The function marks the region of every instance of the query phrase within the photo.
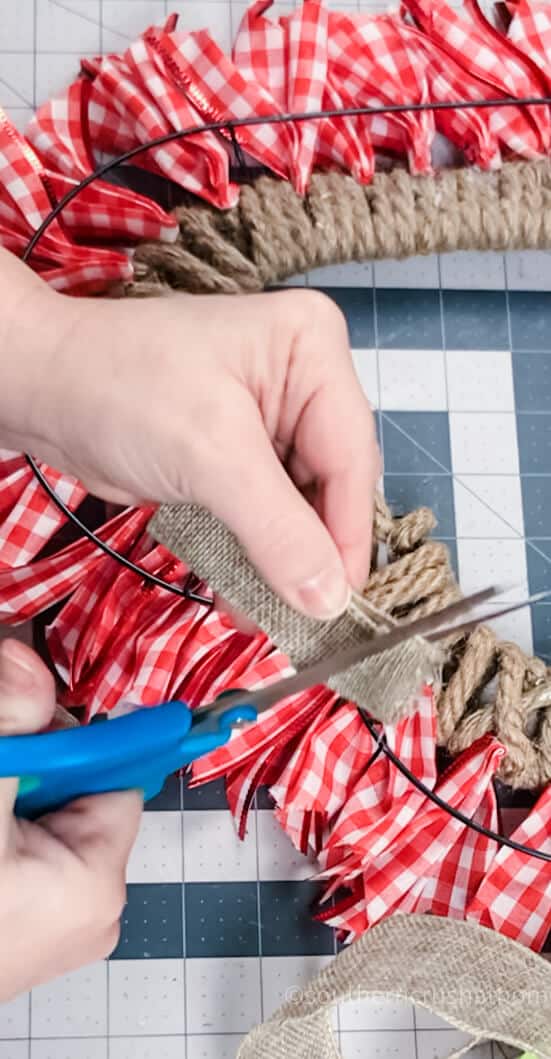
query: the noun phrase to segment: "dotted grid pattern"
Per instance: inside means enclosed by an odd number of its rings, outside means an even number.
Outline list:
[[[438,535],[449,543],[465,591],[495,578],[534,591],[550,585],[551,457],[551,275],[549,254],[459,254],[420,260],[324,269],[294,282],[324,287],[347,315],[358,373],[376,411],[384,457],[386,494],[397,512],[424,502],[434,508],[439,519]],[[331,931],[309,922],[311,865],[295,851],[273,820],[266,797],[259,800],[245,844],[236,840],[220,783],[192,792],[174,778],[145,814],[128,870],[129,890],[120,943],[111,960],[82,970],[0,1008],[0,1059],[233,1059],[242,1033],[277,1007],[287,991],[305,983],[334,953]],[[79,55],[120,49],[146,25],[177,9],[186,28],[210,27],[227,47],[246,4],[236,0],[20,0],[5,5],[0,26],[0,103],[21,128],[36,105],[74,76]],[[383,1059],[441,1059],[464,1043],[464,1037],[424,1012],[399,1003],[345,1004],[335,1017],[344,1059],[359,1059],[367,1054]],[[501,621],[500,634],[550,657],[551,607],[541,605]],[[354,0],[349,7],[380,8],[379,0]],[[473,1051],[474,1059],[491,1059],[491,1047]]]

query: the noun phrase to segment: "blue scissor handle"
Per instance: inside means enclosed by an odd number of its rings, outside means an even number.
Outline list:
[[[79,797],[119,790],[142,789],[146,802],[160,792],[167,777],[185,765],[227,742],[235,720],[257,720],[254,707],[235,707],[193,725],[193,713],[183,702],[173,701],[156,707],[143,709],[104,723],[43,734],[0,737],[0,777],[19,777],[20,783],[15,809],[16,815],[32,819],[63,806]]]

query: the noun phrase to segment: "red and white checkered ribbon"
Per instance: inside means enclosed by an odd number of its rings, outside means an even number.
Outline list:
[[[13,568],[0,568],[0,621],[5,624],[13,625],[29,620],[73,593],[86,574],[97,569],[102,562],[111,562],[115,568],[115,561],[106,558],[103,552],[89,540],[84,538],[52,554]],[[131,509],[119,515],[97,531],[100,538],[113,548],[124,553],[143,530],[151,516],[151,509]]]
[[[344,107],[345,101],[330,68],[328,57],[329,13],[318,0],[308,0],[292,14],[271,22],[264,15],[271,5],[271,0],[259,0],[244,14],[233,48],[233,62],[248,80],[255,80],[265,87],[281,111],[309,112]],[[301,194],[306,189],[313,168],[335,165],[351,173],[361,183],[370,182],[374,169],[373,149],[369,137],[362,136],[362,122],[356,118],[346,117],[299,123],[289,127],[291,179]]]
[[[476,95],[468,98],[525,97],[546,95],[547,86],[536,65],[529,60],[514,43],[494,28],[485,18],[475,0],[466,0],[462,8],[452,7],[443,0],[402,0],[402,6],[410,13],[426,35],[455,60],[469,78],[464,87],[468,93],[472,91],[472,77],[477,78]],[[512,107],[489,108],[488,119],[490,128],[505,150],[517,157],[533,158],[548,152],[551,139],[549,108],[543,106],[527,109]]]
[[[467,905],[487,869],[493,843],[482,836],[472,839],[465,825],[425,797],[418,806],[415,814],[399,833],[395,831],[382,849],[380,845],[370,848],[368,837],[350,844],[357,867],[350,875],[352,883],[350,894],[322,915],[323,920],[336,927],[350,939],[387,916],[398,911],[451,915],[463,919]],[[478,816],[488,820],[487,792],[499,760],[505,751],[495,740],[485,739],[471,747],[436,784],[435,791],[441,798],[468,817]],[[393,815],[391,800],[388,810],[377,822],[379,832]],[[336,888],[333,884],[327,893],[330,897]],[[361,856],[361,872],[356,863]]]
[[[53,535],[65,523],[65,518],[36,479],[24,456],[0,449],[0,570],[14,568],[31,562]],[[75,479],[60,474],[43,464],[39,465],[48,482],[70,510],[75,510],[86,495],[84,488]]]
[[[47,631],[47,641],[51,656],[67,687],[63,700],[66,706],[86,704],[88,716],[114,708],[122,702],[151,706],[175,698],[184,699],[191,707],[212,699],[221,691],[243,679],[256,685],[269,677],[279,677],[288,668],[284,658],[272,649],[263,633],[251,638],[236,631],[227,618],[215,610],[177,596],[168,596],[166,590],[137,579],[134,573],[116,565],[113,560],[105,559],[100,567],[87,570],[72,594]],[[183,586],[190,571],[164,548],[153,543],[144,531],[150,510],[141,515],[139,529],[126,554],[146,571],[170,583]]]
[[[551,8],[547,0],[518,0],[513,6],[513,16],[508,31],[508,39],[514,43],[542,72],[546,77],[548,85],[551,85]]]
[[[423,67],[429,88],[430,100],[442,104],[454,99],[480,99],[480,86],[476,77],[458,63],[432,39],[417,29],[403,23],[400,27],[400,32],[409,41],[410,49],[416,53],[416,61]],[[497,137],[490,127],[489,115],[486,110],[464,109],[445,109],[434,112],[435,126],[439,133],[462,153],[468,162],[484,169],[498,168],[501,163],[501,153]]]
[[[84,63],[83,67],[92,78],[88,111],[89,136],[96,152],[110,156],[115,156],[168,133],[198,126],[209,120],[197,107],[192,94],[186,95],[181,84],[174,82],[178,68],[174,55],[178,50],[179,36],[162,29],[149,28],[122,56],[108,56],[93,63]],[[199,134],[152,149],[136,157],[135,164],[153,171],[222,208],[235,205],[237,198],[237,188],[229,181],[229,155],[224,143],[212,133]]]
[[[378,856],[366,855],[362,874],[354,879],[347,895],[319,914],[318,918],[338,929],[340,937],[349,941],[389,915],[398,912],[426,912],[463,918],[468,898],[476,888],[487,863],[487,853],[483,853],[479,842],[465,846],[466,827],[428,801],[400,837]],[[470,816],[490,785],[502,749],[489,739],[469,749],[435,788],[441,797]]]
[[[89,105],[90,81],[83,77],[72,84],[64,94],[46,102],[33,117],[26,130],[27,139],[46,169],[48,190],[56,202],[97,168],[87,123],[83,118]],[[77,240],[105,240],[128,244],[147,239],[174,241],[178,232],[177,221],[151,199],[127,189],[118,188],[101,180],[96,180],[75,197],[62,211],[63,224]]]
[[[364,858],[369,852],[373,858],[382,853],[399,838],[419,812],[426,799],[397,768],[387,766],[375,772],[368,768],[359,778],[334,826],[320,858],[323,869],[322,877],[331,880],[328,894],[332,893],[338,885],[349,882],[362,872]],[[402,761],[429,789],[433,788],[437,778],[435,758],[436,723],[432,694],[428,692],[419,701],[417,710],[397,725],[385,727],[383,734],[389,747]]]
[[[33,234],[51,212],[52,204],[49,194],[46,174],[42,165],[27,142],[0,111],[0,244],[21,255]],[[60,221],[53,223],[43,236],[32,262],[34,268],[54,287],[59,290],[90,294],[102,289],[106,282],[130,280],[132,272],[127,256],[113,250],[90,248],[75,244]]]
[[[429,96],[426,75],[415,48],[402,31],[400,19],[392,16],[373,16],[331,11],[329,22],[328,55],[333,78],[351,104],[370,106],[428,102]],[[434,119],[430,112],[375,116],[366,120],[369,137],[377,150],[400,156],[407,155],[412,172],[428,172],[431,167],[431,148],[434,131]]]
[[[280,113],[279,107],[262,85],[243,76],[231,58],[224,53],[208,32],[205,30],[191,33],[161,33],[157,31],[148,34],[147,38],[154,50],[165,76],[196,108],[206,122],[230,121],[250,117],[256,118]],[[236,139],[249,154],[282,178],[289,177],[289,156],[292,139],[286,125],[260,125],[236,129]]]
[[[467,918],[472,919],[538,951],[543,947],[551,927],[551,863],[504,847],[495,856],[490,867],[469,904],[466,912]],[[526,846],[551,854],[551,787],[547,787],[528,816],[511,836],[516,841]]]

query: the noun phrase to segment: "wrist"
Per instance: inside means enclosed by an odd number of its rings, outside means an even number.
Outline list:
[[[41,440],[49,440],[58,412],[56,397],[56,388],[59,377],[58,353],[75,316],[76,302],[54,292],[29,269],[11,255],[0,251],[0,290],[3,295],[4,309],[0,326],[0,446],[17,450],[32,450],[35,443]]]

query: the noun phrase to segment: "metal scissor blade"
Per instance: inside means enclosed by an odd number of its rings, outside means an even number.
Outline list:
[[[477,592],[454,603],[436,613],[408,624],[397,627],[387,633],[376,636],[368,642],[348,648],[263,689],[238,691],[225,693],[218,701],[199,707],[193,711],[196,718],[204,714],[212,715],[237,706],[254,706],[258,714],[266,711],[283,699],[319,684],[326,683],[329,678],[370,657],[384,652],[415,636],[420,636],[432,641],[445,638],[455,632],[468,631],[479,623],[527,605],[528,600],[479,617],[472,617],[462,623],[454,623],[454,620],[472,612],[475,608],[503,593],[503,587],[492,586]]]

